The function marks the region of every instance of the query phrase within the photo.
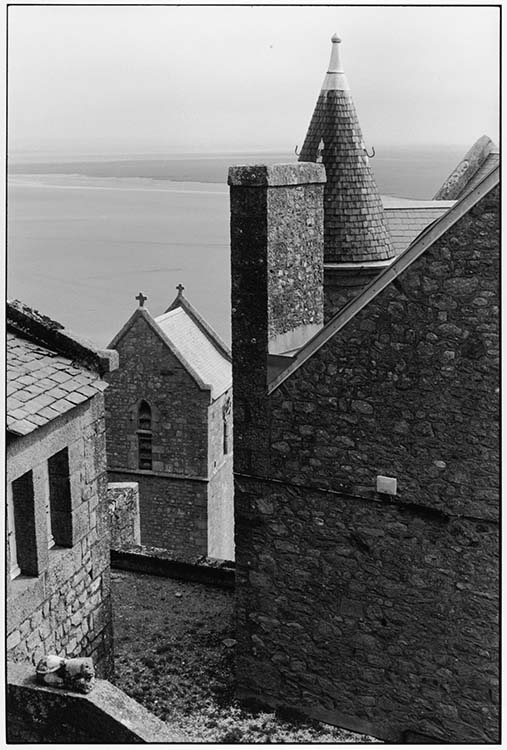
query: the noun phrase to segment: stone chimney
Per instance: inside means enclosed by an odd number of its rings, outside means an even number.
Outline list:
[[[301,163],[269,166],[241,166],[229,168],[229,177],[231,208],[232,314],[232,335],[235,443],[235,471],[261,469],[261,454],[265,446],[267,391],[269,380],[291,362],[291,357],[323,326],[323,196],[325,176],[322,165]],[[248,423],[248,430],[241,429]]]
[[[336,34],[331,38],[332,44],[330,62],[300,155],[300,161],[322,161],[326,170],[326,181],[324,204],[324,258],[326,265],[326,287],[330,284],[351,286],[353,291],[344,297],[351,297],[387,264],[394,254],[384,219],[383,205],[374,179],[348,82],[345,75],[340,53],[341,39]]]

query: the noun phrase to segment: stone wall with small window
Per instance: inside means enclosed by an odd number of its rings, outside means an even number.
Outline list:
[[[30,661],[35,664],[43,654],[51,652],[64,656],[93,656],[99,675],[106,676],[112,672],[112,635],[110,593],[109,540],[106,488],[104,399],[102,393],[24,437],[12,438],[7,447],[8,540],[7,623],[7,657],[14,661]]]

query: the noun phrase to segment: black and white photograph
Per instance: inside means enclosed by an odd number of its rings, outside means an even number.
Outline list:
[[[8,744],[422,744],[500,745],[500,117],[501,5],[13,3],[5,5],[5,376],[6,398],[5,488],[4,737]]]

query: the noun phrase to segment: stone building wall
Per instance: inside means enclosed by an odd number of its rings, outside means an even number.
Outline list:
[[[12,483],[31,472],[30,497],[25,493],[22,503],[33,510],[21,520],[15,518],[17,545],[23,545],[23,536],[33,551],[33,575],[22,574],[7,582],[7,658],[15,662],[31,660],[35,664],[44,653],[53,652],[67,656],[92,656],[100,676],[106,676],[112,672],[112,635],[110,589],[109,546],[106,487],[104,397],[99,394],[25,437],[10,440],[7,450],[7,478],[8,492],[13,491]],[[68,546],[55,546],[49,549],[45,505],[48,494],[48,459],[67,448],[71,511],[65,523],[69,536]]]
[[[214,558],[230,560],[234,560],[234,513],[233,490],[233,425],[232,402],[232,387],[210,404],[208,413],[209,455],[208,469],[209,473],[208,496],[208,532],[207,555]]]
[[[139,501],[139,491],[138,484],[133,482],[123,482],[121,483],[109,483],[107,487],[108,510],[110,533],[110,543],[111,549],[119,549],[124,546],[137,545],[141,544]]]
[[[498,199],[497,190],[484,198],[271,394],[251,376],[260,355],[240,347],[241,359],[234,363],[235,413],[235,485],[238,640],[237,677],[239,695],[272,705],[287,705],[320,719],[399,742],[412,733],[452,742],[498,742]],[[387,496],[376,492],[377,475],[397,478],[397,496]],[[248,311],[238,301],[234,345]]]
[[[116,346],[120,360],[120,368],[107,376],[110,385],[106,393],[106,408],[108,471],[110,481],[119,482],[136,481],[139,487],[142,544],[164,547],[177,557],[187,558],[206,554],[206,527],[207,519],[206,482],[208,467],[208,434],[207,417],[210,391],[202,391],[161,339],[157,336],[143,317],[140,315]],[[138,454],[138,410],[141,400],[147,401],[152,410],[152,471],[139,469]]]
[[[106,405],[108,468],[112,470],[123,469],[138,470],[137,425],[138,406],[141,400],[146,400],[152,409],[153,437],[152,447],[153,457],[153,471],[186,476],[205,476],[207,466],[207,407],[209,403],[209,392],[200,390],[193,379],[160,338],[156,335],[143,317],[139,317],[115,347],[119,354],[120,368],[107,375],[107,380],[110,385],[106,392]]]
[[[188,480],[146,473],[142,478],[136,475],[140,493],[140,524],[141,544],[158,547],[168,550],[171,555],[180,560],[191,560],[207,554],[207,480]],[[112,483],[132,481],[133,475],[119,471],[109,471],[108,476]]]

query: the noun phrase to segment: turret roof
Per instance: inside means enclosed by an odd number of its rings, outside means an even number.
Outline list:
[[[324,196],[324,256],[326,262],[365,262],[386,260],[395,256],[385,223],[382,203],[369,162],[355,108],[340,57],[340,39],[335,34],[332,38],[332,51],[329,65],[299,158],[300,161],[323,161],[327,179]]]

